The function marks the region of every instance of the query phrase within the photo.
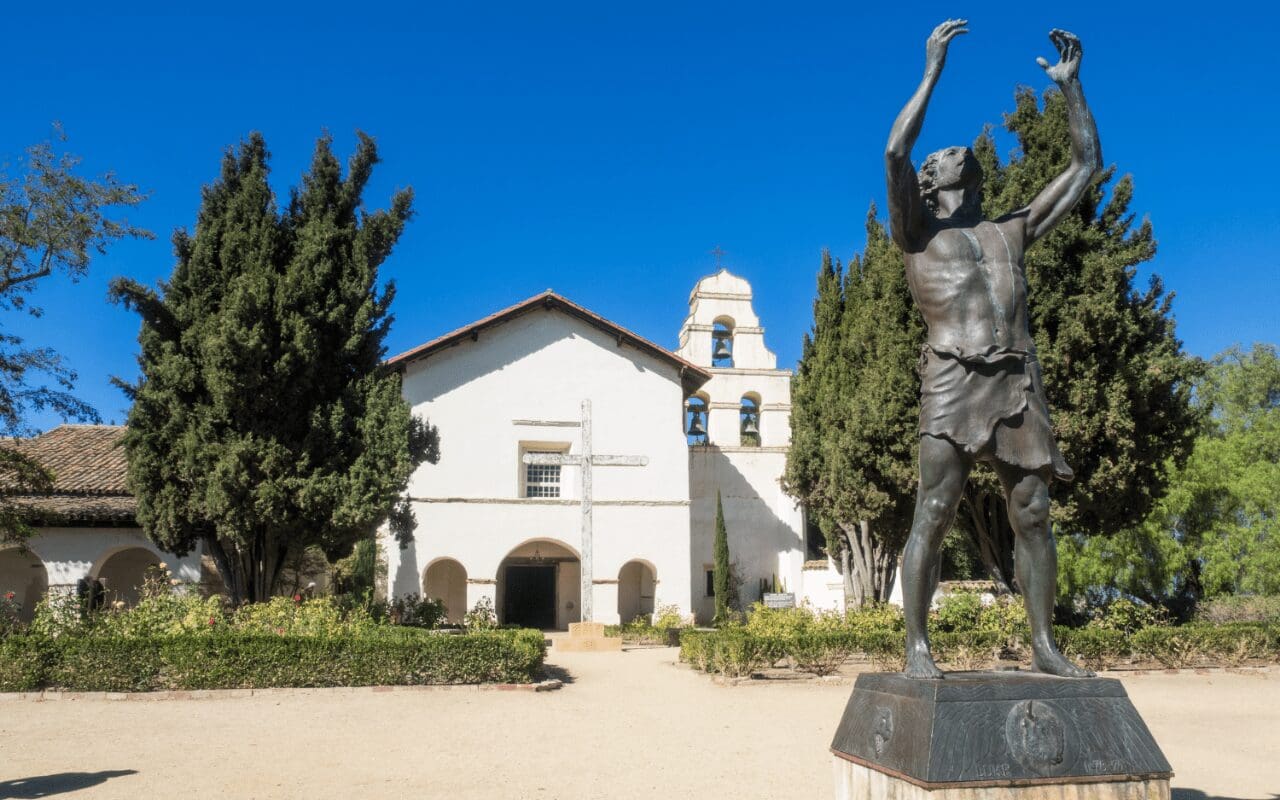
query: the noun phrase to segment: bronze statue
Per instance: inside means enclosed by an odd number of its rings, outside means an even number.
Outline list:
[[[1054,440],[1033,340],[1029,334],[1024,252],[1075,206],[1101,167],[1099,139],[1078,78],[1082,49],[1076,36],[1056,28],[1049,34],[1061,57],[1056,65],[1036,59],[1061,89],[1067,103],[1072,147],[1072,163],[1027,206],[992,221],[981,218],[982,169],[969,147],[953,147],[928,155],[917,175],[909,154],[920,132],[927,103],[942,71],[950,40],[967,31],[965,20],[947,20],[928,37],[925,77],[893,125],[885,153],[892,237],[904,253],[909,287],[929,329],[921,368],[920,481],[913,525],[904,555],[902,576],[907,634],[907,675],[918,678],[942,678],[931,656],[926,627],[929,606],[938,581],[939,551],[973,465],[980,460],[992,465],[1004,487],[1015,540],[1015,577],[1030,616],[1034,670],[1072,678],[1092,675],[1063,657],[1051,633],[1057,569],[1055,543],[1049,520],[1049,480],[1073,478]]]

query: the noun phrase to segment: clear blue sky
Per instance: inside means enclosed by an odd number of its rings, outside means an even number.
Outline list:
[[[1280,13],[1261,4],[1215,3],[1196,16],[1160,14],[1130,3],[686,3],[429,3],[412,10],[383,3],[264,12],[266,5],[221,5],[223,12],[187,17],[60,4],[58,18],[10,11],[6,19],[6,115],[0,129],[0,155],[13,157],[61,121],[89,171],[113,170],[152,193],[133,219],[158,233],[156,241],[119,244],[77,285],[52,277],[37,294],[46,316],[0,320],[32,345],[53,346],[81,373],[77,390],[108,420],[123,421],[128,404],[107,378],[135,376],[137,317],[106,302],[106,282],[120,273],[151,283],[171,273],[171,230],[193,224],[201,187],[216,176],[221,152],[255,129],[265,133],[280,193],[299,179],[317,136],[327,129],[345,158],[359,128],[376,136],[383,159],[365,201],[381,208],[397,186],[414,186],[417,214],[383,271],[399,285],[389,351],[398,352],[549,287],[660,344],[673,348],[690,288],[713,268],[712,247],[723,246],[727,266],[751,280],[768,341],[784,367],[794,365],[811,318],[814,278],[823,246],[845,260],[863,245],[863,219],[870,202],[883,207],[882,147],[889,125],[921,75],[925,36],[944,17],[969,15],[972,33],[955,41],[917,152],[968,141],[1011,107],[1015,85],[1048,86],[1034,57],[1054,55],[1046,34],[1052,26],[1073,30],[1085,45],[1082,79],[1100,128],[1105,160],[1136,177],[1135,212],[1151,216],[1161,248],[1153,268],[1176,293],[1177,328],[1189,352],[1208,357],[1234,342],[1280,341],[1280,208],[1274,159],[1280,125],[1274,38]]]

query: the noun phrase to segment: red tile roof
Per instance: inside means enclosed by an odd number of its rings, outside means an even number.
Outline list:
[[[401,370],[410,363],[470,339],[475,340],[483,330],[499,326],[537,309],[554,309],[585,322],[617,339],[619,346],[627,344],[675,367],[679,372],[686,393],[691,393],[711,379],[711,374],[704,369],[676,355],[670,351],[549,290],[388,359],[385,364]]]
[[[121,442],[125,430],[123,426],[89,425],[64,425],[29,439],[11,440],[0,445],[14,448],[37,461],[54,474],[54,491],[48,495],[10,495],[11,502],[29,509],[34,521],[52,524],[72,522],[81,523],[133,524],[136,512],[136,501],[126,488],[127,461]]]

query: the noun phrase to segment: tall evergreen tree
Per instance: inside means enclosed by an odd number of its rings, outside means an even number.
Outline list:
[[[1198,414],[1191,404],[1191,386],[1204,367],[1183,354],[1171,312],[1172,297],[1154,275],[1145,291],[1134,288],[1137,267],[1154,257],[1156,246],[1149,220],[1136,225],[1129,207],[1134,190],[1131,176],[1120,177],[1106,198],[1104,188],[1115,176],[1114,167],[1106,171],[1069,215],[1026,255],[1031,330],[1044,372],[1044,383],[1060,448],[1077,475],[1073,484],[1055,484],[1053,517],[1061,534],[1084,536],[1118,532],[1142,520],[1165,491],[1167,465],[1185,462],[1198,427]],[[1031,88],[1017,91],[1015,111],[1005,117],[1004,127],[1018,138],[1019,152],[1002,164],[989,131],[978,138],[973,148],[985,171],[984,214],[993,218],[1023,206],[1070,162],[1070,141],[1065,100],[1056,89],[1044,93],[1042,108]],[[985,566],[1002,589],[1012,589],[1013,545],[1003,494],[991,471],[984,467],[969,480],[958,522],[973,538]]]
[[[722,625],[730,619],[730,594],[733,587],[730,574],[731,568],[728,540],[721,495],[718,489],[713,550],[713,588],[715,607],[714,625]]]
[[[846,602],[852,606],[889,599],[899,556],[910,529],[914,500],[919,398],[919,383],[915,368],[924,334],[923,324],[909,294],[902,256],[876,218],[874,205],[867,215],[865,251],[851,263],[842,281],[839,266],[825,253],[818,281],[814,330],[806,339],[793,389],[793,445],[788,455],[786,485],[817,516],[831,554],[837,555],[845,578]]]
[[[149,536],[163,548],[182,554],[202,543],[215,560],[234,603],[270,597],[289,551],[317,544],[331,559],[342,556],[390,517],[399,536],[410,536],[408,509],[401,495],[413,470],[421,461],[438,459],[437,432],[413,416],[401,395],[399,376],[381,367],[393,286],[379,292],[377,269],[390,253],[411,213],[411,190],[397,191],[388,210],[369,212],[362,208],[362,193],[378,158],[372,139],[362,134],[344,178],[327,136],[318,141],[309,171],[280,212],[268,183],[268,153],[262,136],[255,134],[223,158],[220,178],[204,190],[194,234],[179,229],[173,239],[177,263],[170,279],[155,291],[125,278],[113,282],[113,297],[142,316],[139,383],[125,387],[134,401],[124,442],[129,460],[128,485],[139,501],[138,519]]]

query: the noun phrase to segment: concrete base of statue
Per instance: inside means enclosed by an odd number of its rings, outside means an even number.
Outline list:
[[[1029,784],[1018,785],[994,784],[929,788],[901,777],[898,777],[834,756],[836,800],[1170,800],[1170,786],[1167,778],[1075,783]]]
[[[1130,800],[1169,800],[1171,768],[1118,680],[1105,678],[1070,679],[1025,672],[955,672],[935,680],[915,680],[898,673],[872,673],[859,676],[832,744],[837,800]]]
[[[620,651],[622,646],[622,639],[618,637],[608,637],[604,635],[604,624],[596,622],[581,622],[569,624],[569,635],[555,640],[554,648],[563,652],[581,652]]]

